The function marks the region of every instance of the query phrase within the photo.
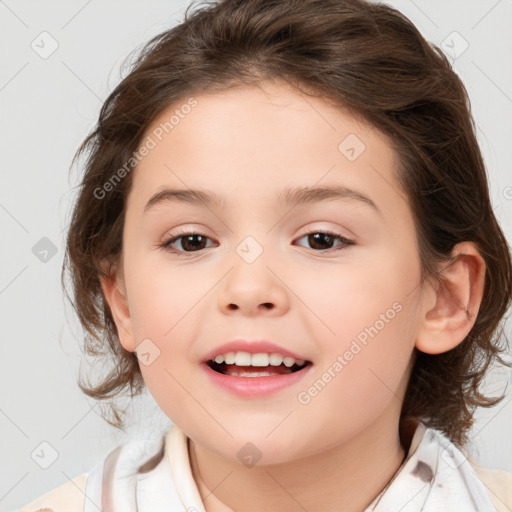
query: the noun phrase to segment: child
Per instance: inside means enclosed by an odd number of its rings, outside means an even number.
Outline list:
[[[150,41],[131,71],[106,100],[97,126],[76,154],[89,151],[83,182],[70,225],[65,266],[73,278],[75,307],[88,335],[85,348],[103,358],[105,350],[115,358],[116,366],[98,385],[80,385],[90,397],[108,399],[129,388],[134,397],[146,386],[174,425],[161,440],[133,440],[112,451],[98,466],[23,508],[23,512],[122,511],[346,511],[492,511],[512,508],[512,473],[480,468],[463,455],[476,406],[493,406],[502,398],[481,396],[478,388],[491,363],[503,361],[498,330],[512,298],[510,250],[491,208],[484,165],[476,139],[466,90],[441,51],[427,43],[407,18],[388,6],[356,0],[223,0],[186,15],[183,23]],[[112,423],[122,428],[122,418],[114,407]]]

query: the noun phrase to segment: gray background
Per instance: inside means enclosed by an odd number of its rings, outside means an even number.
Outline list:
[[[70,170],[71,159],[78,145],[93,127],[102,102],[120,79],[120,64],[132,49],[181,20],[188,0],[147,1],[83,0],[52,1],[0,0],[0,49],[1,167],[0,212],[2,247],[0,254],[1,376],[0,426],[1,436],[0,511],[8,512],[93,467],[111,449],[133,435],[156,435],[171,424],[148,395],[131,403],[128,432],[118,432],[100,418],[100,406],[80,392],[75,382],[83,359],[80,348],[81,328],[59,285],[66,230],[80,170],[78,165]],[[427,39],[442,47],[454,57],[454,66],[469,90],[480,143],[488,167],[493,205],[509,241],[512,240],[512,30],[512,0],[434,1],[389,0],[414,22]],[[479,411],[472,437],[474,444],[470,453],[481,465],[512,471],[512,444],[509,437],[512,420],[511,392],[496,408]],[[486,382],[486,391],[500,393],[511,379],[510,372],[495,371]],[[40,54],[51,49],[53,44],[59,47],[49,56]],[[50,249],[45,257],[40,248]]]

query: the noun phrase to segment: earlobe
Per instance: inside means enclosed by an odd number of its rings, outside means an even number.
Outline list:
[[[486,265],[476,246],[471,242],[463,242],[455,246],[452,252],[452,259],[440,269],[439,276],[440,282],[434,291],[434,306],[430,305],[424,313],[416,341],[416,348],[424,353],[437,354],[451,350],[463,341],[474,325],[484,293]]]
[[[99,276],[101,286],[106,303],[109,307],[117,328],[118,335],[120,342],[124,349],[131,352],[135,351],[136,346],[134,338],[130,313],[128,305],[126,289],[122,269],[122,262],[120,266],[120,272],[115,269],[111,269],[108,262],[104,261],[101,265],[106,275]]]

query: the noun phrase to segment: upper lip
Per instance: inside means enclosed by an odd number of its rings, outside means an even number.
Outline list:
[[[285,357],[290,357],[295,359],[308,361],[308,359],[278,345],[269,341],[263,340],[258,340],[252,341],[239,339],[237,340],[233,340],[217,347],[208,352],[203,358],[202,362],[206,362],[213,359],[218,355],[230,352],[236,352],[243,351],[251,354],[262,353],[278,353]]]

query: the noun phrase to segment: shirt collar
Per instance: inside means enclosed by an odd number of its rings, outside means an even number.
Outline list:
[[[413,431],[406,457],[388,484],[363,512],[373,512],[437,512],[442,509],[454,512],[497,512],[482,483],[467,459],[457,447],[440,431],[427,427],[424,423],[414,419],[409,431],[409,439]],[[188,448],[188,438],[175,423],[166,436],[166,455],[177,491],[185,509],[200,512],[206,512],[198,489],[192,473]]]

